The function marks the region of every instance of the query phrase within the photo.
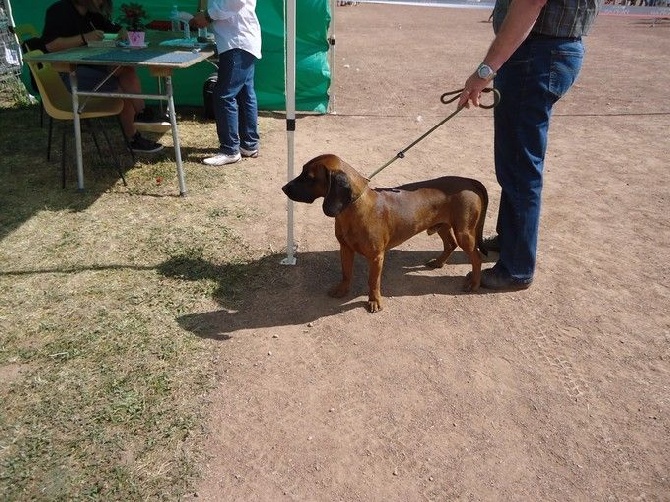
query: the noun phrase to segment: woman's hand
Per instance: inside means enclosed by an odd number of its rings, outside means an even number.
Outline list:
[[[100,41],[104,39],[104,32],[100,30],[93,30],[83,35],[85,42]]]

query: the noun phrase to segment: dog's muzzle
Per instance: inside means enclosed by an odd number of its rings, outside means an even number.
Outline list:
[[[317,198],[314,194],[310,193],[304,189],[301,185],[297,183],[293,180],[282,187],[282,191],[285,193],[288,198],[296,202],[308,203],[312,203]]]

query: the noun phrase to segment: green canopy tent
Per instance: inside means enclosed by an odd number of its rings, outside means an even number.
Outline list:
[[[256,89],[260,108],[266,110],[286,110],[286,123],[288,148],[287,163],[287,180],[292,179],[294,170],[294,148],[295,110],[322,113],[328,112],[330,95],[331,73],[329,62],[330,40],[334,40],[330,33],[332,5],[328,0],[285,0],[258,0],[257,11],[261,26],[263,39],[263,57],[256,67]],[[176,72],[173,78],[176,104],[202,105],[202,89],[205,79],[213,70],[208,63]],[[30,10],[23,3],[14,15],[14,24],[31,23],[41,32],[45,9],[55,0],[32,0],[39,5],[32,4]],[[141,2],[156,21],[168,19],[174,1],[145,0]],[[282,264],[295,265],[293,234],[293,204],[289,199],[287,215],[287,255]],[[34,12],[41,12],[39,19]],[[2,0],[8,4],[11,0]]]
[[[295,110],[325,114],[328,110],[331,75],[328,53],[330,46],[328,42],[331,19],[331,8],[328,0],[297,0],[295,7],[295,73]],[[286,63],[286,6],[283,0],[258,0],[257,11],[262,30],[263,44],[263,57],[258,63],[256,69],[256,88],[260,110],[286,110],[285,85]],[[202,87],[207,77],[217,69],[211,63],[202,63],[193,67],[175,72],[173,79],[176,105],[202,106]],[[56,0],[15,1],[11,6],[15,26],[30,22],[40,33],[43,27],[45,10]],[[132,0],[143,5],[151,20],[168,20],[172,6],[176,4],[179,10],[194,13],[198,7],[198,0],[190,0],[186,3],[181,3],[177,0]],[[157,82],[146,72],[141,74],[144,89],[153,89]],[[115,14],[118,15],[122,0],[114,0]]]

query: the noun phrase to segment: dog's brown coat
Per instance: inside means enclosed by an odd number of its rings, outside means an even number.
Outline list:
[[[371,313],[383,309],[380,285],[385,252],[424,230],[429,234],[436,233],[442,238],[444,249],[441,255],[426,264],[432,267],[442,267],[455,248],[459,245],[468,256],[472,265],[472,272],[466,280],[465,289],[475,292],[479,286],[482,260],[477,249],[481,249],[482,235],[488,200],[486,188],[477,180],[462,177],[450,176],[408,184],[394,188],[369,188],[369,180],[337,156],[326,153],[305,163],[301,174],[281,188],[290,199],[299,202],[311,203],[319,197],[324,197],[323,212],[335,218],[335,235],[340,244],[342,280],[328,292],[333,297],[342,297],[348,293],[353,275],[354,255],[357,251],[368,260],[369,270],[368,285],[369,291],[368,308]]]

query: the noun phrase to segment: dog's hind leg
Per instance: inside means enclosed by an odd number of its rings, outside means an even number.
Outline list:
[[[436,231],[443,241],[444,249],[442,253],[436,258],[429,260],[425,265],[431,268],[439,268],[443,267],[450,255],[455,249],[457,245],[451,226],[445,224],[441,224],[432,227],[427,230],[428,235],[432,235]]]
[[[482,260],[477,248],[476,237],[473,231],[464,231],[455,233],[456,240],[458,244],[469,257],[472,267],[472,273],[467,275],[463,288],[466,291],[470,291],[474,292],[478,290],[480,285]]]

